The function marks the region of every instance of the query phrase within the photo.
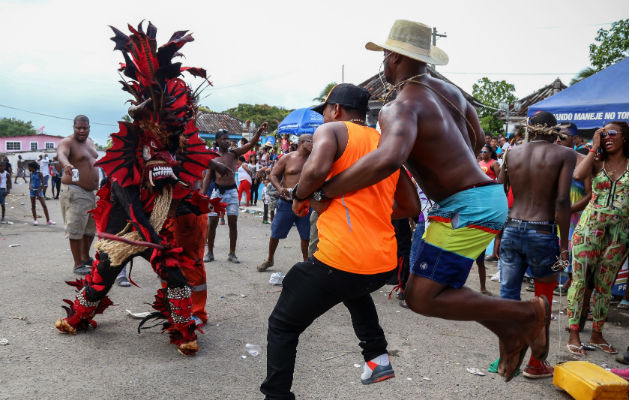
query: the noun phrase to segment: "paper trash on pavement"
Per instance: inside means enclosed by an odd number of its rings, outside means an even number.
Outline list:
[[[149,312],[143,312],[135,313],[127,309],[125,311],[132,317],[136,319],[142,319],[146,317],[151,313]]]
[[[283,280],[285,276],[282,272],[275,272],[270,275],[269,283],[272,285],[282,285]]]
[[[485,376],[485,373],[481,372],[479,369],[475,368],[466,368],[467,372],[472,373],[470,374],[481,376]]]

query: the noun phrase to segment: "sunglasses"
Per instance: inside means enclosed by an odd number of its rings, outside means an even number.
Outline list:
[[[490,153],[488,151],[484,150],[485,151],[481,151],[480,153],[485,154]]]
[[[616,137],[618,133],[618,132],[614,130],[610,130],[606,132],[606,131],[600,133],[601,138],[604,138],[608,136],[612,137]]]

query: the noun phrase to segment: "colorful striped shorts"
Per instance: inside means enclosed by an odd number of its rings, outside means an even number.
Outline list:
[[[415,263],[411,266],[411,274],[427,278],[443,285],[459,288],[465,284],[474,260],[483,252],[488,245],[504,226],[508,213],[507,200],[501,184],[489,184],[468,189],[458,192],[434,205],[428,215],[428,225],[424,234]]]

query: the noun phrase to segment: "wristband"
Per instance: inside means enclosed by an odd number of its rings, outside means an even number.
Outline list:
[[[597,151],[598,150],[591,149],[590,148],[589,153],[593,152],[591,153],[596,153]]]

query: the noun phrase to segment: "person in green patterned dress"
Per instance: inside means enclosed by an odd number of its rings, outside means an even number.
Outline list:
[[[592,175],[592,198],[583,213],[572,238],[573,270],[573,280],[568,293],[568,311],[570,335],[567,347],[570,353],[582,356],[585,354],[579,335],[579,321],[587,281],[592,279],[595,289],[593,312],[593,324],[590,344],[607,353],[614,354],[618,352],[602,337],[602,329],[607,316],[612,286],[619,270],[628,252],[628,124],[623,121],[613,121],[596,131],[593,138],[593,146],[588,155],[575,170],[574,178],[583,180]]]

